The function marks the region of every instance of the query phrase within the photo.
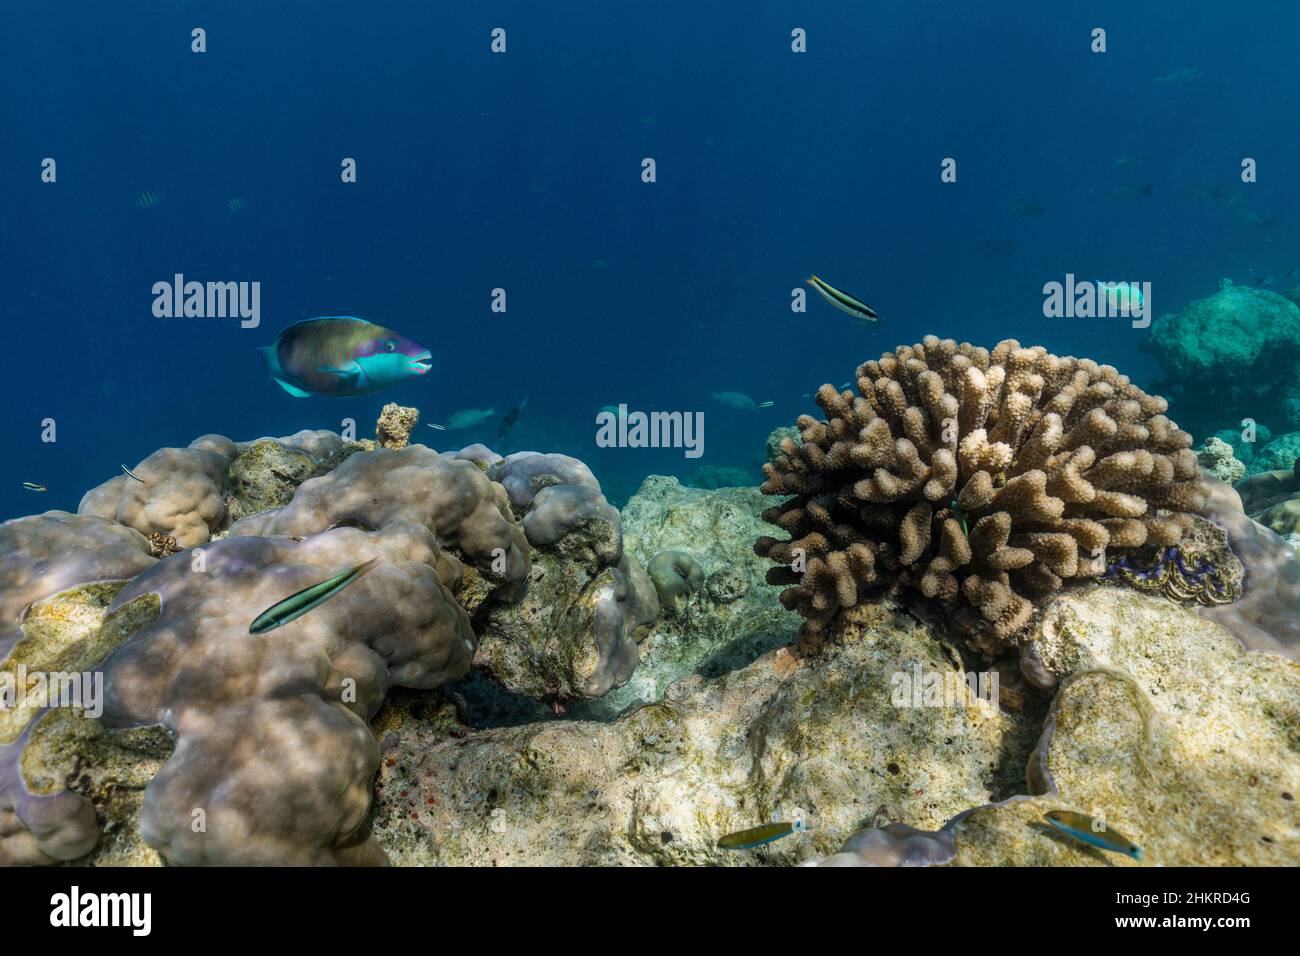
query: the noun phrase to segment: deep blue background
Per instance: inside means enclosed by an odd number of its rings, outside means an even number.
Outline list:
[[[1300,5],[1292,1],[1216,3],[844,3],[556,2],[60,3],[8,0],[0,9],[0,342],[4,358],[0,516],[76,506],[82,492],[163,445],[183,445],[207,431],[244,439],[357,420],[366,435],[385,400],[418,405],[426,422],[465,408],[529,403],[509,444],[581,455],[619,501],[649,472],[689,474],[704,463],[757,469],[768,430],[810,408],[802,394],[848,379],[859,361],[930,332],[990,345],[1006,336],[1115,364],[1144,383],[1158,372],[1126,321],[1042,318],[1042,284],[1065,275],[1151,282],[1156,313],[1214,292],[1220,277],[1281,272],[1300,263],[1296,49]],[[375,397],[295,400],[269,382],[253,349],[299,318],[352,313],[395,328],[434,349],[435,372]],[[706,412],[706,458],[688,462],[679,451],[595,450],[595,409],[622,401],[634,408]],[[235,320],[153,318],[151,285],[179,271],[191,279],[261,281],[263,327],[243,331]],[[890,323],[867,335],[816,298],[803,316],[789,312],[790,292],[812,270],[871,302]],[[1216,202],[1179,198],[1189,186],[1219,187],[1277,225],[1253,227]],[[741,390],[777,407],[747,414],[716,405],[710,391]],[[495,438],[496,421],[479,433],[421,433],[436,448]],[[1153,78],[1192,65],[1204,78],[1186,85],[1155,85]],[[988,238],[1015,242],[1012,255],[986,260],[975,248]],[[1117,202],[1111,189],[1152,183],[1152,199]],[[1241,157],[1259,159],[1260,183],[1238,182]],[[1091,27],[1108,28],[1109,53],[1089,53]],[[359,183],[339,182],[342,157],[358,159]],[[508,290],[508,314],[489,312],[490,289]],[[808,30],[809,53],[790,53],[792,27]],[[939,162],[958,159],[958,183],[940,184]],[[489,32],[508,30],[508,54],[491,55]],[[192,27],[207,28],[208,53],[190,53]],[[58,184],[40,183],[40,161],[58,160]],[[658,183],[639,181],[644,156],[658,160]],[[58,443],[40,443],[44,417],[58,420]],[[135,205],[144,190],[166,195],[154,210]],[[1032,201],[1046,209],[1036,218],[1010,209]],[[23,479],[49,485],[41,497],[21,490]]]

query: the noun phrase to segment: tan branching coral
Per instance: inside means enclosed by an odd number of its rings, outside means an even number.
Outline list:
[[[1097,577],[1105,571],[1107,549],[1175,544],[1207,497],[1190,437],[1165,416],[1167,401],[1141,391],[1114,368],[1006,340],[990,350],[927,335],[922,343],[899,348],[857,368],[857,394],[825,385],[814,396],[827,419],[801,416],[796,423],[803,443],[784,438],[780,456],[765,466],[764,493],[794,497],[764,513],[764,518],[790,535],[789,541],[764,536],[754,545],[757,553],[783,565],[768,571],[769,582],[788,585],[780,600],[805,618],[804,637],[816,639],[841,609],[854,606],[868,593],[902,585],[957,608],[957,619],[979,649],[995,654],[1029,621],[1038,599],[1061,588],[1066,580]]]

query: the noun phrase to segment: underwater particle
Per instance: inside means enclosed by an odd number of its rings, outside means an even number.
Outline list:
[[[1128,856],[1135,860],[1142,860],[1142,851],[1135,843],[1115,830],[1110,828],[1103,822],[1081,813],[1057,810],[1045,814],[1044,820],[1059,831],[1089,845]]]
[[[119,465],[123,472],[129,477],[141,483],[146,483],[145,479],[141,478],[123,464]]]
[[[739,850],[752,849],[775,841],[791,834],[804,832],[807,828],[802,818],[791,821],[777,822],[765,824],[726,835],[719,840],[717,845],[719,849]]]
[[[271,606],[253,621],[249,629],[249,634],[262,634],[278,628],[300,617],[331,598],[364,575],[383,559],[380,555],[330,578],[295,593]]]
[[[858,321],[872,323],[878,322],[879,316],[875,310],[854,296],[836,288],[825,282],[814,274],[809,276],[805,281],[817,291],[829,304]]]
[[[146,191],[137,195],[135,205],[140,208],[152,209],[161,205],[165,197],[162,192]]]
[[[22,482],[22,487],[27,490],[35,492],[46,492],[48,489],[43,485],[36,483],[26,481]]]
[[[295,398],[315,395],[344,396],[366,395],[428,372],[432,366],[432,353],[422,345],[389,329],[353,316],[330,316],[300,321],[281,331],[272,344],[258,350],[274,381]]]

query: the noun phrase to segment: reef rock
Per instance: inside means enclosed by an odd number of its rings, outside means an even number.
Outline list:
[[[1179,313],[1157,316],[1140,347],[1157,357],[1169,382],[1181,386],[1183,398],[1175,397],[1175,412],[1200,434],[1246,418],[1281,423],[1286,429],[1300,429],[1300,382],[1294,372],[1300,364],[1300,308],[1285,297],[1263,289],[1228,284],[1209,298],[1194,301]]]
[[[379,717],[386,729],[375,833],[393,863],[426,865],[790,864],[835,849],[864,822],[883,816],[930,826],[1015,788],[1038,731],[1027,711],[1000,710],[965,693],[960,660],[913,619],[882,604],[857,608],[842,641],[814,664],[797,659],[785,647],[768,653],[746,667],[709,680],[693,674],[670,687],[662,700],[639,707],[612,722],[556,721],[475,732]],[[771,819],[806,819],[811,831],[753,852],[737,853],[716,848],[721,836]],[[896,705],[901,680],[920,673],[964,689],[953,707]]]

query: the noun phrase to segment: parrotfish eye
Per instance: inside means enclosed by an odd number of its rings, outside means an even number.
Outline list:
[[[384,345],[385,351],[390,352],[395,351],[396,347],[396,343],[392,340],[385,340]]]

